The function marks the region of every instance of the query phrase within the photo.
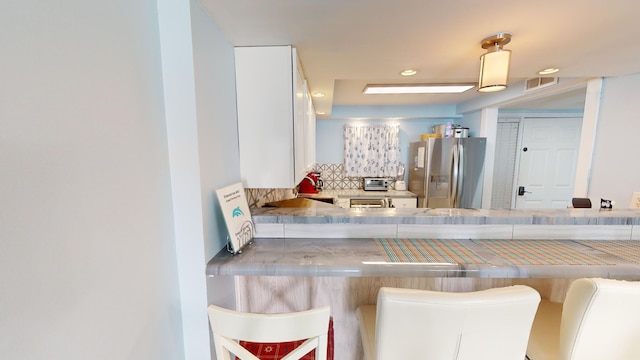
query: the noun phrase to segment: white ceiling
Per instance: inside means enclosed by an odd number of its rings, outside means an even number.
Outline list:
[[[640,0],[541,0],[534,1],[500,0],[260,0],[198,0],[234,46],[263,45],[292,45],[297,48],[311,91],[325,93],[327,97],[314,99],[315,110],[327,113],[318,118],[328,117],[333,105],[357,105],[456,104],[483,95],[474,89],[458,95],[363,95],[362,90],[367,83],[390,83],[411,82],[422,83],[477,82],[480,56],[485,52],[480,45],[481,39],[500,32],[512,32],[512,40],[505,48],[513,51],[509,84],[537,76],[537,70],[552,66],[562,70],[554,76],[575,78],[628,75],[640,72],[640,27],[636,23],[640,8]],[[584,98],[582,90],[555,97],[555,107],[574,106]],[[398,72],[407,68],[417,69],[420,73],[410,78],[401,77]],[[561,98],[574,105],[562,104]],[[540,106],[539,101],[526,106]]]

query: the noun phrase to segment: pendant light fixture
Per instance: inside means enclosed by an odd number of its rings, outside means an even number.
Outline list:
[[[478,91],[483,92],[493,92],[503,90],[507,88],[507,84],[511,51],[501,48],[510,42],[511,38],[511,33],[499,33],[482,40],[481,45],[483,49],[487,49],[489,51],[480,57],[481,61]]]

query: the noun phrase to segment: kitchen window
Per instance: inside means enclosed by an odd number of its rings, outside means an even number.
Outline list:
[[[399,132],[399,125],[382,124],[380,125],[352,125],[346,124],[344,130],[344,161],[345,175],[351,177],[396,177],[402,164],[401,162]]]

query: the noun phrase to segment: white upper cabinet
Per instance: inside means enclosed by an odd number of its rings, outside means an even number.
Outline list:
[[[268,46],[264,47],[235,47],[235,56],[238,123],[241,180],[246,188],[292,188],[300,182],[315,160],[315,113],[313,119],[313,127],[311,131],[308,110],[310,102],[303,73],[297,58],[295,49],[290,46]],[[310,155],[308,142],[313,142],[314,152]]]
[[[305,134],[304,138],[305,144],[305,169],[312,169],[316,161],[316,116],[311,94],[305,79],[305,111],[306,109],[304,128],[305,126]]]

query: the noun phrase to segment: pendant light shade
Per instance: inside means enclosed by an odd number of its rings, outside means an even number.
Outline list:
[[[480,72],[478,88],[479,92],[491,92],[500,91],[506,89],[507,85],[510,62],[511,51],[503,49],[502,46],[510,42],[511,34],[507,33],[501,33],[482,40],[482,48],[486,49],[489,51],[481,56]]]

